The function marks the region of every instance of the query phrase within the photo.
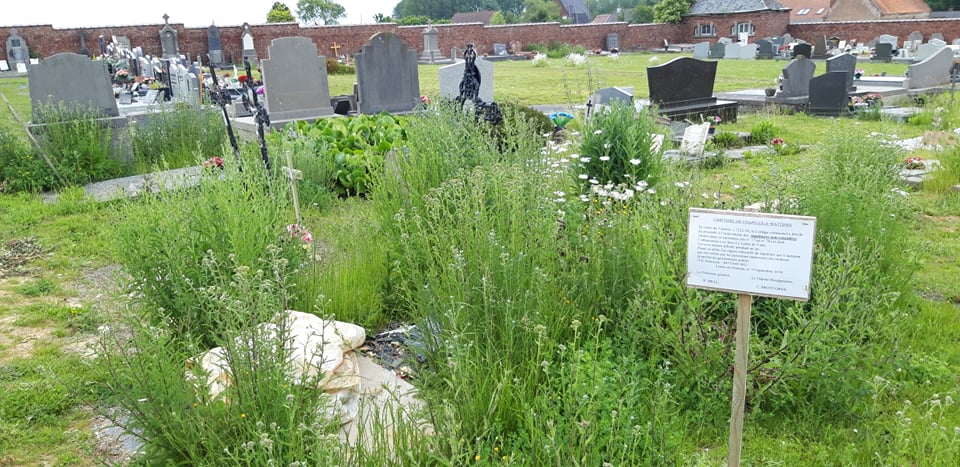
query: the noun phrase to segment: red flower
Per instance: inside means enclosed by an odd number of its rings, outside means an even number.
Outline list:
[[[223,169],[224,165],[223,159],[220,157],[211,157],[203,163],[204,168],[218,168]]]
[[[238,81],[241,83],[246,83],[248,79],[249,78],[245,75],[239,75],[238,77]]]
[[[781,145],[785,144],[785,143],[784,139],[777,137],[778,138],[774,138],[771,142],[772,145]]]

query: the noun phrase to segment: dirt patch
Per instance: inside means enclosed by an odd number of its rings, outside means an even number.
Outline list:
[[[9,241],[0,248],[0,277],[18,275],[25,275],[30,273],[30,270],[24,267],[33,260],[41,258],[47,254],[35,238],[26,238]]]
[[[51,329],[18,326],[14,324],[21,316],[13,314],[0,318],[0,346],[3,350],[0,354],[0,364],[4,364],[15,358],[29,358],[32,354],[34,344],[38,341],[50,340],[53,336]]]

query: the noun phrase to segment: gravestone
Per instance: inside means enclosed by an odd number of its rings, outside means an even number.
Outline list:
[[[522,44],[519,40],[514,40],[509,43],[511,53],[516,54],[517,54],[523,51]],[[457,57],[452,57],[455,58]]]
[[[165,14],[163,16],[165,25],[159,32],[160,36],[162,55],[163,58],[176,58],[180,56],[178,38],[178,31],[169,25],[169,15]]]
[[[159,95],[159,90],[155,89],[149,89],[146,94],[140,101],[147,104],[152,104],[156,103]]]
[[[224,57],[220,29],[214,25],[211,25],[207,30],[208,57],[210,64],[216,67],[221,67],[224,63]]]
[[[118,98],[118,105],[128,105],[133,103],[133,93],[128,91],[122,91]]]
[[[593,105],[609,105],[612,101],[617,101],[628,104],[633,104],[633,87],[609,87],[607,88],[599,89],[592,94],[589,99]]]
[[[950,72],[954,62],[953,51],[949,48],[943,47],[925,60],[908,66],[907,74],[908,78],[907,89],[918,89],[932,87],[950,83]]]
[[[899,41],[898,36],[894,36],[886,34],[882,34],[876,38],[876,42],[875,46],[884,43],[890,44],[894,48],[898,47]]]
[[[85,34],[81,31],[77,31],[78,39],[80,43],[80,47],[78,53],[86,56],[91,57],[92,55],[86,44]]]
[[[935,32],[930,35],[931,40],[935,39],[940,40],[944,40],[944,37],[942,33],[938,32]]]
[[[931,38],[927,43],[933,45],[938,46],[946,46],[947,44],[944,40],[935,38]]]
[[[722,37],[718,39],[718,43],[725,44],[727,44],[733,42],[730,38],[724,37]]]
[[[756,58],[757,52],[757,44],[745,43],[747,44],[739,44],[739,59],[744,60],[752,60]]]
[[[814,47],[812,51],[812,55],[808,58],[821,59],[826,58],[827,52],[826,37],[822,35],[818,35],[816,38]]]
[[[171,64],[170,76],[171,80],[171,88],[173,95],[173,101],[187,103],[192,107],[199,107],[200,99],[200,86],[198,77],[188,68],[181,64]]]
[[[28,75],[30,98],[33,105],[35,121],[43,121],[42,117],[39,113],[45,103],[62,103],[70,107],[93,108],[110,117],[118,116],[119,112],[105,61],[94,61],[83,55],[72,53],[61,53],[49,57],[37,65],[30,67]]]
[[[20,64],[25,64],[29,63],[29,48],[26,42],[18,33],[17,28],[10,28],[10,34],[6,41],[6,57],[9,65],[16,67]]]
[[[375,35],[362,47],[361,52],[354,54],[354,61],[356,65],[358,108],[362,114],[375,114],[383,111],[392,112],[404,112],[412,110],[421,104],[416,52],[403,43],[399,35],[389,32],[382,32]]]
[[[837,55],[826,60],[826,72],[842,72],[846,74],[846,89],[848,93],[856,89],[853,84],[855,71],[856,71],[857,59],[852,55],[844,52],[843,54]]]
[[[125,55],[126,51],[132,51],[131,43],[130,39],[126,36],[112,36],[113,42],[115,45],[116,49],[121,55]]]
[[[724,44],[725,48],[723,57],[726,59],[739,59],[741,50],[740,44],[732,42]]]
[[[28,72],[27,65],[26,63],[21,62],[16,64],[16,69],[17,73],[26,73]]]
[[[878,42],[874,48],[874,56],[870,59],[875,61],[890,62],[892,59],[892,55],[894,46],[888,43],[884,42]]]
[[[244,61],[249,61],[254,66],[256,66],[258,60],[257,53],[255,49],[254,40],[249,23],[244,23],[242,27],[241,39],[242,43],[242,57]]]
[[[680,147],[681,151],[690,156],[698,156],[702,155],[704,148],[709,137],[710,123],[706,122],[699,124],[691,125],[685,128],[683,134]]]
[[[912,41],[918,41],[918,40],[922,43],[923,39],[923,35],[922,32],[918,31],[913,31],[908,35],[907,40]]]
[[[806,96],[809,94],[809,84],[814,74],[817,65],[811,60],[803,56],[800,56],[789,63],[782,71],[783,79],[781,82],[781,90],[775,95],[779,98],[790,98]]]
[[[507,48],[506,44],[499,43],[495,43],[493,46],[493,54],[496,56],[505,56],[509,53],[507,53]]]
[[[704,60],[710,57],[710,42],[701,42],[694,45],[693,50],[693,58],[698,59]]]
[[[0,60],[0,71],[4,72],[9,71],[10,71],[10,67],[8,62],[6,61],[8,60]]]
[[[432,27],[428,27],[423,31],[424,49],[423,53],[421,56],[421,60],[427,62],[432,63],[436,60],[443,59],[442,54],[439,49],[438,40],[438,31]]]
[[[776,55],[775,45],[771,40],[761,39],[756,42],[757,51],[756,58],[759,59],[773,59],[774,55]]]
[[[466,63],[462,60],[454,64],[443,66],[439,68],[439,75],[440,93],[441,97],[453,100],[460,96],[459,84],[463,76]],[[475,64],[480,72],[481,80],[478,97],[485,102],[492,102],[494,99],[494,67],[493,62],[480,57],[476,57]]]
[[[312,39],[304,37],[285,37],[272,40],[268,50],[268,58],[262,61],[262,70],[265,89],[265,106],[271,118],[274,122],[294,120],[312,119],[333,114],[330,97],[325,56],[319,56],[317,47]]]
[[[812,57],[812,48],[810,44],[804,43],[796,44],[793,48],[792,54],[792,58],[797,58],[802,56],[808,59]]]
[[[719,59],[724,58],[725,54],[726,47],[724,43],[719,42],[710,46],[709,50],[709,54],[710,58],[715,59]]]
[[[847,77],[847,73],[843,72],[828,72],[810,80],[809,85],[809,111],[815,115],[832,116],[838,116],[848,107]]]
[[[149,60],[143,56],[138,59],[140,72],[140,76],[146,78],[151,78],[155,78],[153,66]]]
[[[922,44],[918,47],[916,55],[916,59],[920,61],[924,60],[935,54],[936,52],[945,47],[946,46],[941,46],[930,43],[925,43],[927,44]]]
[[[784,33],[781,37],[782,41],[780,45],[789,45],[794,43],[794,39],[791,34],[787,33]]]
[[[650,102],[658,106],[658,112],[672,119],[698,118],[702,115],[717,115],[726,121],[736,121],[738,103],[731,101],[719,100],[712,96],[718,62],[699,60],[687,57],[680,57],[661,65],[648,67],[647,72]]]
[[[615,50],[619,51],[620,47],[619,42],[619,35],[616,33],[608,33],[606,36],[606,50],[610,51]]]

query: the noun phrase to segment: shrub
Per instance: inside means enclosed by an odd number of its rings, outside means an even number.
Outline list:
[[[128,169],[111,157],[112,131],[106,122],[102,120],[99,112],[93,109],[69,107],[61,104],[42,104],[38,114],[43,124],[33,129],[44,153],[48,156],[61,176],[55,180],[57,188],[67,185],[80,185],[118,177],[129,173]]]
[[[751,144],[766,145],[774,138],[776,134],[780,132],[778,128],[776,128],[772,122],[765,120],[761,120],[752,127],[750,133],[750,140]]]
[[[597,110],[585,126],[580,151],[580,166],[582,170],[578,175],[583,184],[603,185],[607,183],[632,185],[644,180],[651,185],[655,183],[660,171],[661,159],[659,153],[652,153],[651,148],[656,127],[652,111],[645,109],[637,113],[631,104],[616,102],[607,108]]]
[[[219,312],[202,301],[199,293],[224,271],[213,268],[227,264],[244,267],[254,271],[263,268],[269,245],[280,244],[280,255],[285,261],[284,275],[295,275],[307,253],[299,236],[295,238],[283,228],[290,223],[288,185],[283,179],[268,180],[260,170],[239,171],[235,165],[228,162],[225,169],[208,169],[195,188],[183,187],[125,202],[118,210],[112,242],[119,260],[143,304],[151,323],[168,325],[176,335],[193,335],[209,346],[223,341],[216,316]],[[247,156],[246,167],[258,166],[251,156]],[[209,258],[201,264],[200,258]]]
[[[29,192],[34,193],[51,189],[59,185],[52,169],[23,139],[18,137],[12,132],[0,131],[0,192]]]

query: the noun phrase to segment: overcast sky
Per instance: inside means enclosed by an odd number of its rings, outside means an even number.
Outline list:
[[[24,1],[4,0],[13,4],[4,8],[0,20],[0,26],[50,24],[59,29],[66,28],[148,24],[162,24],[164,13],[169,14],[171,22],[184,24],[191,27],[206,27],[212,23],[221,26],[240,25],[245,22],[261,24],[266,22],[266,16],[275,0],[242,0],[233,2],[218,0],[166,0],[142,2],[89,2],[73,0],[30,0]],[[345,7],[347,15],[339,24],[373,24],[373,17],[377,12],[389,16],[400,0],[338,0],[337,2]],[[280,0],[285,4],[296,14],[296,0]]]

